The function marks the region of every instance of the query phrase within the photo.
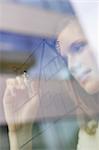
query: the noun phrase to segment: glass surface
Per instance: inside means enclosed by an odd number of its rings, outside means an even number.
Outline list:
[[[55,32],[60,31],[60,33],[57,33],[57,37],[53,36],[52,37],[34,34],[28,34],[17,31],[16,32],[9,30],[0,30],[0,54],[4,53],[5,60],[3,59],[4,63],[8,58],[11,63],[6,62],[6,67],[3,66],[2,61],[2,55],[0,55],[0,124],[0,150],[14,150],[15,148],[19,150],[77,150],[77,146],[79,139],[78,135],[80,130],[82,126],[87,127],[85,126],[90,120],[94,120],[98,121],[99,117],[99,96],[98,92],[99,84],[99,72],[95,62],[96,60],[95,55],[92,54],[96,51],[95,50],[91,53],[92,48],[91,48],[85,35],[77,18],[71,3],[67,0],[5,0],[4,2],[9,5],[13,3],[17,6],[30,6],[30,8],[34,8],[50,12],[50,16],[53,12],[59,15],[66,15],[68,17],[62,20],[57,23],[57,30],[55,27]],[[32,62],[31,66],[27,65],[28,61]],[[17,68],[15,68],[15,61],[17,64]],[[27,66],[27,68],[24,68],[24,65]],[[9,64],[10,64],[10,69],[8,68]]]

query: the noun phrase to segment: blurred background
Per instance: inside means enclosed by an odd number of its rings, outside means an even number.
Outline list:
[[[3,98],[5,87],[5,82],[6,78],[13,77],[17,75],[22,75],[26,71],[29,76],[30,80],[37,80],[39,92],[35,92],[33,96],[37,96],[40,95],[40,104],[35,121],[33,125],[33,136],[29,138],[23,143],[20,145],[20,149],[25,150],[29,142],[32,142],[33,146],[33,150],[76,150],[77,140],[78,136],[77,135],[79,128],[77,121],[77,110],[83,112],[80,109],[79,104],[71,99],[71,97],[66,86],[69,80],[73,80],[68,70],[67,65],[67,61],[62,58],[58,52],[56,48],[57,29],[63,19],[67,17],[67,21],[73,17],[78,18],[80,22],[88,40],[92,47],[97,49],[96,42],[98,38],[97,31],[97,23],[98,17],[97,13],[98,7],[98,1],[85,1],[67,0],[0,0],[0,89],[0,125],[1,123],[0,132],[0,150],[9,150],[9,146],[8,131],[6,124],[4,112],[3,107]],[[18,101],[18,110],[23,108],[23,104]],[[88,19],[90,15],[92,26],[90,26]],[[88,14],[88,8],[90,13],[92,12],[92,14]],[[94,5],[95,11],[92,10]]]

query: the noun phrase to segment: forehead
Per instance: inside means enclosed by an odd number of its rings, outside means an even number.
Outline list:
[[[71,44],[76,41],[86,40],[85,39],[85,38],[81,28],[79,24],[80,23],[73,21],[75,22],[72,22],[62,30],[63,31],[59,34],[58,39],[60,47],[61,54],[64,55],[64,53],[68,53],[68,49]]]

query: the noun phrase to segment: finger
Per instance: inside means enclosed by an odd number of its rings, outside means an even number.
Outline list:
[[[11,96],[9,97],[14,96],[15,96],[15,91],[13,86],[11,85],[7,85],[5,93],[7,97]]]
[[[6,82],[7,87],[13,87],[17,84],[15,78],[9,78],[11,79],[7,79]]]
[[[21,76],[17,76],[16,79],[17,84],[18,82],[18,86],[15,88],[20,89],[18,88],[23,89],[25,88],[25,84],[23,78]]]
[[[16,78],[9,78],[11,79],[7,79],[6,83],[7,81],[7,87],[5,88],[9,89],[13,97],[14,95],[15,97],[15,93],[16,89],[20,87],[18,81],[17,82]]]
[[[25,72],[21,77],[22,77],[22,81],[23,80],[26,87],[28,87],[29,80],[27,75],[26,74]]]
[[[14,84],[14,79],[12,78],[6,80],[6,85],[9,86],[13,86]]]

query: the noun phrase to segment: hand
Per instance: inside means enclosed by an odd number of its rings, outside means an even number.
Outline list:
[[[27,79],[22,76],[14,78],[11,79],[7,79],[6,84],[6,88],[3,101],[4,107],[4,109],[5,115],[9,130],[11,130],[11,131],[19,129],[22,125],[22,124],[26,124],[34,121],[34,120],[36,116],[37,111],[39,102],[38,91],[38,82],[39,81],[35,80],[30,83],[28,79]],[[30,89],[28,88],[29,86],[30,88]],[[30,96],[33,95],[32,97]],[[32,92],[31,90],[32,88]]]

